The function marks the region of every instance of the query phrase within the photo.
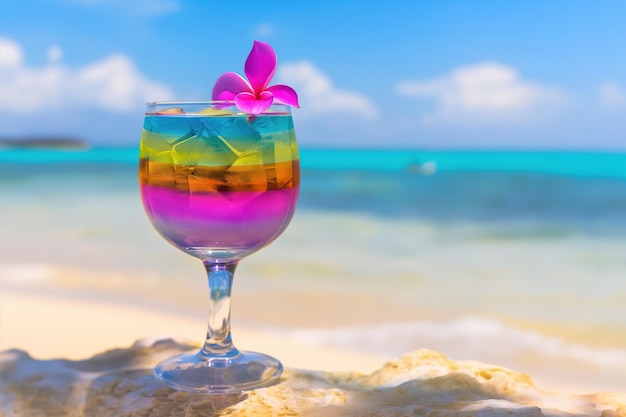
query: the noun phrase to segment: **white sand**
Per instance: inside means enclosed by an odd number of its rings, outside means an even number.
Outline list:
[[[158,384],[151,376],[150,368],[165,356],[176,354],[180,345],[151,344],[158,339],[175,339],[180,342],[198,344],[205,330],[204,319],[161,311],[145,305],[131,305],[89,298],[80,299],[57,292],[39,292],[3,287],[0,291],[0,417],[36,415],[44,410],[71,416],[164,415],[173,416],[240,415],[338,416],[342,415],[385,416],[433,415],[442,416],[577,416],[626,417],[626,393],[573,393],[561,387],[534,385],[530,376],[498,366],[475,362],[455,362],[436,352],[425,350],[409,353],[400,360],[386,363],[379,357],[344,350],[295,342],[272,332],[238,326],[234,327],[235,343],[241,349],[261,351],[278,357],[287,369],[280,384],[239,397],[227,398],[175,393]],[[93,414],[85,413],[83,406],[93,410]],[[214,414],[206,414],[207,409],[214,410]]]
[[[30,285],[0,286],[0,351],[16,348],[26,351],[35,358],[43,360],[57,358],[80,360],[109,349],[129,347],[138,339],[153,340],[170,338],[192,345],[200,345],[206,330],[206,322],[202,313],[183,313],[158,302],[138,302],[133,294],[125,298],[115,297],[115,293],[91,288],[82,293],[71,286],[65,290],[44,285]],[[263,352],[279,358],[286,368],[330,371],[348,371],[371,372],[395,356],[384,357],[335,346],[324,345],[324,340],[295,337],[290,331],[282,332],[242,325],[234,321],[233,326],[233,340],[239,349]],[[517,371],[528,372],[539,386],[557,388],[562,392],[583,393],[610,391],[626,392],[624,378],[619,369],[586,369],[577,364],[568,367],[568,362],[563,359],[557,365],[529,352],[521,352],[516,358],[519,368],[502,361],[471,356],[466,358],[501,365]],[[305,323],[312,310],[292,301],[289,310],[289,319],[295,323]],[[254,300],[238,297],[239,305],[249,317],[254,310],[249,306]],[[259,313],[262,323],[273,324],[272,315]],[[318,312],[323,316],[338,312],[332,309]],[[442,348],[428,348],[443,352]]]
[[[38,359],[64,358],[69,359],[82,359],[111,348],[131,346],[137,339],[172,338],[198,345],[206,330],[206,322],[198,318],[182,316],[149,308],[91,300],[82,300],[58,295],[40,294],[8,289],[0,289],[0,351],[15,348],[25,350]],[[309,345],[288,340],[270,332],[263,332],[235,325],[233,329],[234,342],[239,349],[259,351],[273,355],[281,360],[286,367],[332,371],[356,371],[369,372],[382,365],[383,359],[372,355],[362,354],[340,349]]]

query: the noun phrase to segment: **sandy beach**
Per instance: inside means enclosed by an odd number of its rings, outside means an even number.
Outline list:
[[[206,329],[203,288],[174,291],[170,286],[152,286],[140,279],[134,284],[118,288],[120,276],[64,270],[45,272],[47,280],[34,284],[42,272],[33,267],[13,271],[16,279],[10,282],[5,277],[5,284],[0,287],[0,350],[21,349],[42,360],[59,358],[81,360],[103,351],[130,346],[138,340],[153,340],[170,339],[196,346],[202,343]],[[337,295],[333,298],[322,292],[305,294],[295,291],[291,294],[264,294],[265,300],[258,300],[255,293],[234,294],[233,337],[237,348],[268,353],[279,358],[287,368],[334,372],[343,371],[370,372],[400,355],[393,348],[392,333],[385,329],[385,323],[394,323],[415,313],[400,306],[387,305],[380,299]],[[446,324],[440,329],[459,339],[459,349],[451,349],[447,340],[424,336],[423,347],[456,353],[456,357],[497,364],[530,375],[538,385],[572,393],[609,392],[626,392],[626,383],[619,368],[585,366],[575,355],[569,360],[566,345],[559,347],[557,339],[544,338],[536,350],[522,350],[514,357],[489,353],[498,348],[498,339],[469,322],[465,324]],[[360,338],[363,345],[379,343],[389,349],[366,350],[353,348]],[[372,328],[368,336],[353,336],[354,328]],[[463,326],[472,332],[472,338],[464,339],[458,336]],[[551,363],[546,353],[552,350],[561,357]],[[476,349],[476,343],[482,342],[486,349]],[[91,281],[76,280],[89,274]],[[611,361],[610,352],[606,351],[606,360]],[[510,344],[505,338],[499,343]]]
[[[127,305],[110,301],[94,300],[87,297],[83,300],[61,295],[53,295],[6,289],[0,291],[0,351],[15,348],[26,349],[34,357],[41,359],[62,358],[76,360],[84,359],[104,350],[130,346],[138,339],[155,340],[170,338],[197,346],[206,330],[206,322],[199,317],[171,313],[153,308]],[[281,337],[279,333],[258,331],[250,327],[238,326],[233,329],[236,344],[240,349],[261,351],[279,357],[285,366],[289,368],[334,371],[353,371],[368,372],[374,370],[384,362],[384,358],[342,349],[301,343]]]
[[[435,351],[423,350],[411,352],[393,360],[341,349],[294,341],[275,333],[239,326],[236,330],[236,342],[240,348],[257,350],[277,356],[283,361],[286,371],[278,384],[242,395],[212,396],[175,392],[155,382],[150,371],[157,361],[195,345],[204,325],[201,319],[116,302],[23,290],[3,288],[0,294],[0,398],[0,415],[4,417],[46,415],[90,416],[147,415],[190,416],[262,416],[266,415],[325,416],[483,416],[571,417],[576,416],[619,417],[626,415],[626,392],[575,393],[576,383],[569,387],[537,384],[531,376],[495,365],[475,361],[456,362]]]

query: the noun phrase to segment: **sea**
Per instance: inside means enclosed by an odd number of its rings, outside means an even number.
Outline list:
[[[575,151],[450,151],[379,149],[302,149],[301,153],[302,183],[297,212],[286,232],[268,247],[243,260],[238,268],[233,296],[233,322],[263,326],[286,338],[355,350],[391,358],[419,348],[435,349],[457,360],[476,360],[499,364],[552,381],[586,384],[597,390],[626,390],[626,153]],[[138,148],[81,150],[3,149],[0,153],[0,285],[66,291],[94,292],[187,314],[201,314],[204,290],[203,272],[194,259],[176,250],[157,235],[144,215],[139,198],[137,179]],[[244,314],[237,317],[237,299]]]

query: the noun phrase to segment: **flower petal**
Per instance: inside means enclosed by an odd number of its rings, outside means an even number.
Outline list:
[[[285,104],[293,106],[299,108],[298,98],[297,94],[294,89],[288,86],[284,85],[273,85],[265,90],[272,93],[274,97],[274,101],[279,104]]]
[[[238,93],[245,92],[253,92],[252,88],[246,80],[239,74],[232,72],[227,72],[218,78],[214,86],[212,93],[212,100],[233,100]]]
[[[248,92],[244,92],[240,93],[235,96],[235,103],[239,109],[240,109],[244,112],[251,114],[259,114],[263,112],[268,109],[271,105],[273,101],[273,94],[267,91],[265,91],[260,94],[258,99],[253,93]]]
[[[245,73],[253,90],[257,95],[264,91],[268,85],[276,70],[277,59],[274,50],[269,44],[255,40],[253,47],[245,63]]]

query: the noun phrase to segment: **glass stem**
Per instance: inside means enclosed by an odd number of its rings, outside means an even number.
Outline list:
[[[230,331],[231,292],[235,269],[238,263],[214,263],[206,262],[204,263],[208,276],[208,281],[210,293],[208,329],[206,339],[203,347],[200,353],[201,356],[212,357],[218,356],[227,357],[237,356],[239,353],[232,343]]]

